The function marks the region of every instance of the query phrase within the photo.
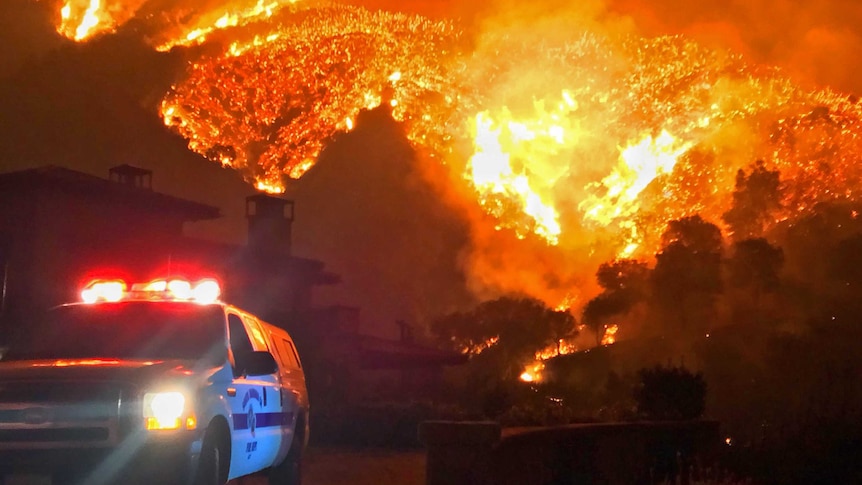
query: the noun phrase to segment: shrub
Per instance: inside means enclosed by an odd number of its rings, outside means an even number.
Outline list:
[[[706,389],[706,384],[701,373],[694,374],[683,367],[667,367],[657,366],[651,369],[641,369],[638,373],[639,381],[634,394],[638,416],[645,419],[656,420],[683,420],[699,418],[703,415],[705,409]]]

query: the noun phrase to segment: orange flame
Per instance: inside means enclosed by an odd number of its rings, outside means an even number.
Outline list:
[[[484,342],[482,342],[476,345],[464,347],[461,352],[464,354],[478,355],[497,344],[499,340],[499,336],[495,336],[490,338]]]
[[[617,324],[613,324],[611,325],[606,325],[604,328],[604,334],[601,341],[601,345],[607,345],[614,344],[617,338],[616,335],[618,332],[619,328]]]
[[[263,21],[271,17],[283,8],[294,4],[299,0],[256,0],[253,4],[248,0],[235,0],[221,10],[217,8],[203,13],[192,22],[184,25],[175,33],[173,38],[169,39],[157,46],[159,51],[167,51],[177,46],[198,45],[204,43],[213,32],[226,29],[245,26],[257,22]]]
[[[661,174],[670,174],[681,156],[693,146],[693,142],[684,142],[677,139],[666,130],[662,130],[661,134],[655,138],[647,133],[639,142],[632,144],[621,150],[620,162],[607,177],[589,186],[604,192],[603,196],[591,195],[578,206],[584,213],[585,220],[593,221],[605,226],[615,221],[622,221],[621,226],[629,230],[626,246],[619,253],[620,257],[629,257],[639,246],[638,232],[632,221],[640,207],[639,194]]]
[[[68,0],[61,9],[61,22],[57,30],[64,36],[77,41],[83,40],[99,33],[112,32],[116,27],[116,21],[108,12],[101,0]]]
[[[528,383],[532,383],[541,382],[543,379],[542,371],[544,370],[544,363],[538,362],[527,366],[519,377],[521,381]]]
[[[480,200],[492,214],[504,221],[506,214],[496,209],[502,207],[493,200],[499,197],[514,199],[517,210],[532,220],[532,230],[552,244],[557,244],[561,229],[558,220],[559,216],[554,208],[544,202],[539,194],[531,187],[537,183],[525,172],[517,173],[513,170],[511,156],[502,142],[503,137],[511,141],[511,145],[534,141],[541,136],[548,137],[557,142],[564,136],[564,129],[556,125],[548,127],[541,133],[525,124],[512,121],[507,122],[505,127],[494,129],[494,123],[485,112],[476,115],[473,136],[475,152],[468,164],[470,171],[468,176],[480,194]],[[514,227],[520,238],[527,236]],[[544,185],[546,180],[537,180]]]

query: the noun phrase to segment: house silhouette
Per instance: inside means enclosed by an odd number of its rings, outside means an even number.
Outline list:
[[[317,308],[313,303],[313,288],[339,283],[339,276],[326,270],[323,262],[291,254],[291,233],[294,214],[294,201],[257,192],[246,197],[247,245],[237,245],[189,237],[182,232],[186,223],[219,219],[219,208],[153,191],[151,171],[127,164],[112,168],[107,179],[62,167],[50,166],[0,174],[0,334],[0,343],[16,331],[25,331],[36,311],[67,302],[78,301],[82,287],[95,278],[116,278],[137,282],[173,276],[192,278],[212,276],[223,282],[224,299],[292,332],[302,354],[311,391],[320,404],[344,405],[359,400],[406,397],[432,393],[441,366],[464,363],[465,357],[414,342],[408,325],[401,321],[401,340],[382,339],[359,333],[359,308],[337,305]]]
[[[293,206],[291,201],[259,194],[248,196],[249,245],[227,244],[188,237],[183,234],[184,223],[220,218],[219,208],[152,191],[151,171],[127,165],[111,168],[109,180],[61,167],[49,166],[0,175],[0,261],[2,272],[2,316],[4,324],[21,325],[34,310],[76,300],[83,285],[96,277],[116,277],[139,281],[168,276],[216,276],[224,279],[227,298],[258,313],[270,313],[269,305],[292,314],[307,313],[310,307],[312,287],[338,282],[337,275],[325,272],[323,262],[291,256],[289,245],[291,219],[273,217],[272,208]]]

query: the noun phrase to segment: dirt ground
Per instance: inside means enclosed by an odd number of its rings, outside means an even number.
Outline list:
[[[421,450],[410,451],[333,449],[329,448],[310,448],[305,458],[303,473],[303,485],[425,485],[425,452]],[[263,477],[233,481],[228,485],[266,485],[266,481]]]
[[[401,485],[425,485],[425,452],[421,450],[411,451],[312,449],[306,458],[303,481],[304,485],[378,485],[382,484]]]
[[[309,448],[303,466],[303,485],[425,485],[425,452],[421,450],[412,451],[332,449],[328,448]],[[32,476],[21,476],[6,481],[6,485],[50,485],[51,479]],[[267,485],[266,477],[251,477],[232,481],[227,485]]]

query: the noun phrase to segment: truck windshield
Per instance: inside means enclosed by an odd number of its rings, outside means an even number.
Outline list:
[[[126,359],[200,359],[225,349],[225,318],[222,309],[218,306],[178,302],[146,302],[139,301],[84,305],[73,305],[57,307],[47,312],[18,336],[4,355],[3,360],[111,358]]]

